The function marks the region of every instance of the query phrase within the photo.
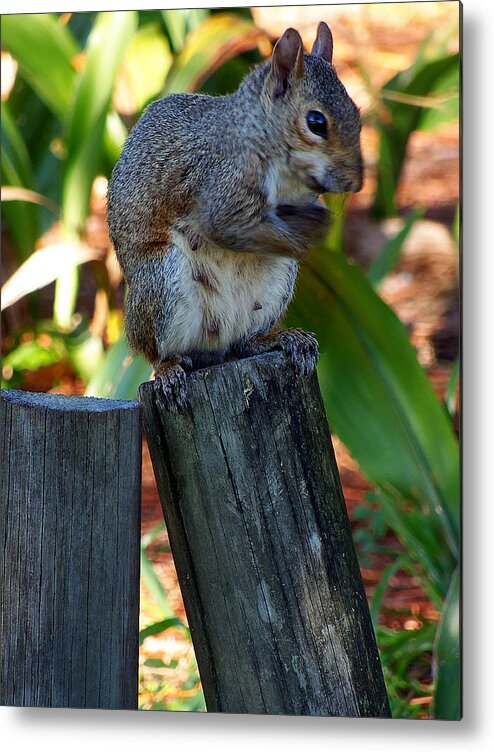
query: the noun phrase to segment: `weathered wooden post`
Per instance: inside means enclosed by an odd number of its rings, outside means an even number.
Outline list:
[[[141,451],[139,403],[8,391],[1,395],[1,428],[2,488],[0,504],[0,586],[0,705],[96,708],[137,708],[138,676],[138,651]]]
[[[208,710],[241,713],[296,714],[389,717],[389,708],[379,658],[355,552],[317,377],[297,380],[283,353],[268,354],[192,373],[188,377],[190,408],[181,415],[167,412],[150,382],[139,388],[149,446],[202,679]]]

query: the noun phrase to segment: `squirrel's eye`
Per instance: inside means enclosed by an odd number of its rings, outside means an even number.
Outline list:
[[[312,110],[308,112],[306,119],[308,126],[311,132],[319,136],[326,138],[328,130],[326,118],[322,112],[316,110]]]

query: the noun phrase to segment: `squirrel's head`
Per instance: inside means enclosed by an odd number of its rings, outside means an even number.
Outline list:
[[[267,76],[264,82],[262,93],[263,106],[273,129],[280,133],[288,151],[288,158],[290,166],[305,184],[319,193],[329,192],[338,193],[361,190],[363,171],[360,144],[360,118],[359,111],[339,79],[332,65],[333,39],[329,27],[322,21],[318,27],[317,36],[310,55],[304,54],[302,40],[298,32],[291,28],[286,30],[275,46]]]

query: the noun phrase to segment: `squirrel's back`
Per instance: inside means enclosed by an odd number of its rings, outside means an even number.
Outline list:
[[[197,165],[202,156],[197,148],[201,121],[221,105],[215,98],[196,95],[175,94],[151,103],[130,133],[111,177],[108,195],[108,219],[111,238],[117,252],[131,245],[138,251],[142,245],[144,251],[151,243],[160,243],[167,240],[166,228],[180,215],[187,211],[193,192],[197,187],[198,172]],[[125,252],[119,259],[125,271],[128,263]]]

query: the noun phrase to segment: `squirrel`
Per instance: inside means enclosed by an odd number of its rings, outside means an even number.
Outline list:
[[[311,374],[318,360],[318,344],[313,334],[297,329],[276,328],[293,295],[299,262],[311,245],[326,235],[330,214],[318,197],[325,192],[339,193],[360,190],[363,175],[359,112],[332,66],[333,40],[329,27],[321,21],[311,53],[306,55],[299,32],[289,27],[276,43],[270,60],[255,67],[231,95],[172,94],[150,104],[130,133],[113,171],[108,189],[108,220],[110,236],[128,288],[125,306],[125,326],[129,344],[155,367],[155,381],[170,411],[184,410],[187,403],[186,371],[275,349],[285,350],[299,375]]]

